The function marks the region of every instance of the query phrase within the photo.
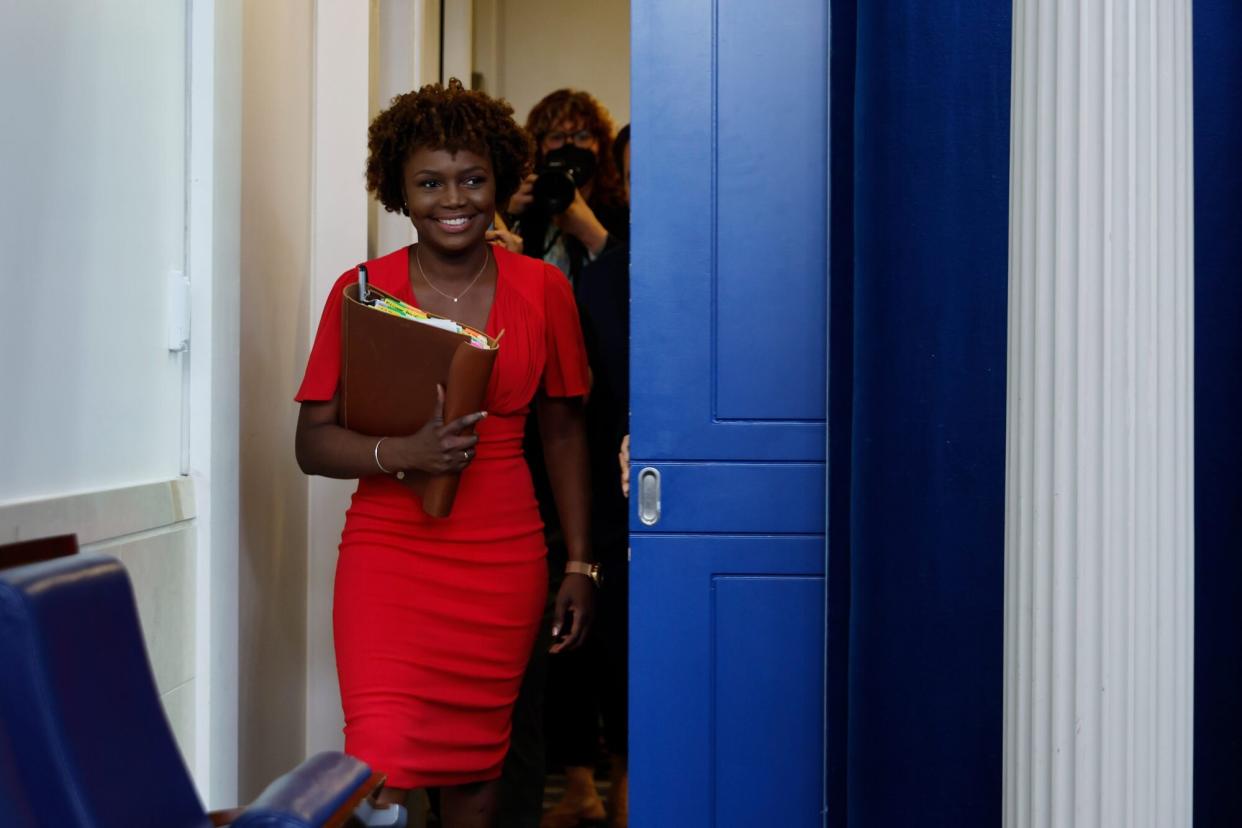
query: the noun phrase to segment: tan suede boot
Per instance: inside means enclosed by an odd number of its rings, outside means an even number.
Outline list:
[[[610,786],[607,807],[609,818],[608,824],[609,828],[628,828],[628,766],[626,757],[614,754],[610,758]]]
[[[606,815],[603,803],[595,786],[592,768],[571,766],[565,768],[566,788],[563,798],[550,810],[544,814],[540,824],[541,828],[576,828],[583,820],[603,820]]]

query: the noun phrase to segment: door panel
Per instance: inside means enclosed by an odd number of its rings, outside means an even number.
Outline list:
[[[764,534],[793,533],[816,534],[823,531],[823,507],[825,495],[824,468],[822,464],[660,463],[662,500],[658,529],[663,533],[695,533]]]
[[[646,826],[818,826],[822,780],[823,630],[823,539],[819,536],[758,537],[637,535],[632,539],[631,592],[631,823]]]
[[[786,0],[778,8],[757,2],[720,2],[716,20],[714,130],[715,162],[714,375],[716,382],[714,417],[721,420],[824,420],[826,399],[820,383],[806,381],[807,364],[823,363],[826,344],[824,329],[826,245],[822,229],[827,221],[825,136],[828,100],[825,2],[821,0]]]
[[[818,815],[806,804],[819,802],[823,777],[823,765],[804,759],[821,753],[824,709],[822,681],[806,681],[807,674],[822,675],[823,645],[824,580],[819,576],[717,576],[713,577],[712,615],[715,755],[714,784],[715,825],[748,828],[758,825],[818,825]]]
[[[673,4],[635,0],[633,7],[633,198],[632,231],[633,373],[632,408],[643,424],[632,436],[634,454],[650,460],[824,460],[827,169],[828,13],[823,0],[797,0],[776,14],[762,4],[731,0],[695,0]]]

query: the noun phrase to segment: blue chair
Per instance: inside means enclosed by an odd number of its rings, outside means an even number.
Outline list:
[[[232,812],[205,813],[163,713],[143,642],[131,585],[122,564],[108,556],[82,553],[0,570],[0,799],[0,826],[55,826],[59,828],[204,828],[215,825],[285,828],[345,825],[370,811],[364,800],[381,787],[384,779],[357,760],[340,753],[320,753],[269,786],[250,807]]]

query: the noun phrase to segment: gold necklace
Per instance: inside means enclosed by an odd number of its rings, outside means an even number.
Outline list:
[[[441,295],[452,300],[456,304],[477,282],[482,275],[489,261],[489,251],[485,248],[485,253],[484,262],[475,276],[467,287],[455,296],[444,291],[435,286],[428,278],[421,264],[421,259],[418,252],[419,248],[416,245],[415,250],[416,263],[420,274],[429,287]]]

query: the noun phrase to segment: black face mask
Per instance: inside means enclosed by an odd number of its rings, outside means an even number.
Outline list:
[[[568,144],[546,154],[543,166],[537,172],[538,177],[532,192],[535,204],[543,208],[548,214],[555,215],[565,211],[573,201],[575,190],[585,185],[594,175],[597,165],[595,153],[590,150]]]

